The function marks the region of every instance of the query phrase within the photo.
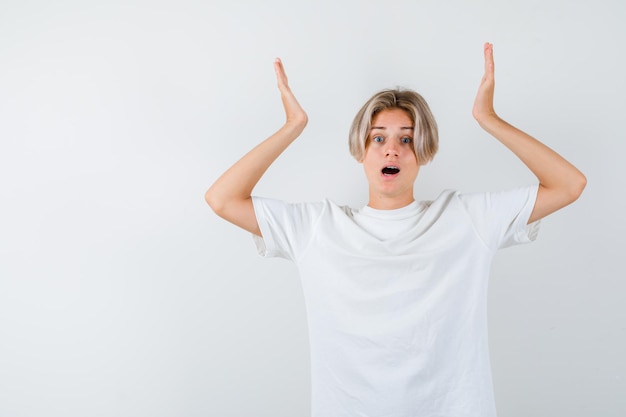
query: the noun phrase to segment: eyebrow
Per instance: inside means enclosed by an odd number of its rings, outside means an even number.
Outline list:
[[[374,126],[370,128],[372,129],[370,130],[374,130],[378,129],[382,130],[386,130],[386,127],[378,126]],[[410,127],[401,127],[402,130],[414,130],[414,127],[412,126],[408,126]]]

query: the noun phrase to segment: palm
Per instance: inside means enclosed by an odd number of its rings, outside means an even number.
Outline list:
[[[295,96],[288,85],[288,80],[281,60],[277,58],[274,63],[274,66],[277,78],[278,87],[281,93],[281,98],[285,112],[287,122],[306,123],[308,119],[308,117],[298,102]]]
[[[485,42],[484,49],[484,53],[485,65],[484,74],[479,87],[474,103],[472,113],[474,118],[480,122],[486,118],[496,115],[493,104],[495,83],[494,72],[493,45]]]

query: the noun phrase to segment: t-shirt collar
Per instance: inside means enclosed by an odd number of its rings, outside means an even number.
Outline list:
[[[392,219],[402,219],[414,216],[422,210],[422,204],[414,200],[414,201],[403,207],[396,209],[387,210],[379,209],[375,209],[369,206],[365,206],[360,210],[363,215],[379,218]]]

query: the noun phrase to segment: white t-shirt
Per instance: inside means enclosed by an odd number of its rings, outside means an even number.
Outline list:
[[[356,209],[339,206],[330,201],[292,204],[253,196],[255,212],[263,238],[254,236],[260,254],[268,257],[277,256],[292,260],[298,267],[306,303],[311,357],[312,417],[496,417],[489,360],[487,326],[487,286],[491,261],[497,249],[534,240],[538,230],[538,222],[526,226],[536,199],[537,185],[502,192],[466,194],[445,190],[435,201],[417,202],[396,210]]]

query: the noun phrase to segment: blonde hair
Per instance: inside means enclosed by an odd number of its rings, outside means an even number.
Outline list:
[[[351,155],[358,161],[363,161],[367,144],[367,139],[371,129],[371,122],[374,116],[382,110],[399,108],[405,111],[414,124],[414,136],[413,145],[418,164],[423,165],[432,160],[438,149],[438,130],[436,121],[427,103],[421,95],[414,91],[406,89],[387,89],[377,93],[368,100],[359,111],[352,122],[349,134],[349,147]]]

